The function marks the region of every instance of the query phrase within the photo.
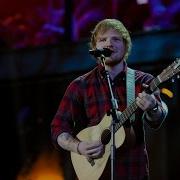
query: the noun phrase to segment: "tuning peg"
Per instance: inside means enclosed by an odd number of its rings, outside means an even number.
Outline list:
[[[171,81],[173,84],[175,82],[174,78],[172,78]]]
[[[178,73],[177,78],[178,79],[180,79],[180,75]]]

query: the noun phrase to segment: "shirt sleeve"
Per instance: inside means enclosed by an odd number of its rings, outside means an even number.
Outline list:
[[[57,111],[51,123],[51,135],[53,142],[57,145],[57,136],[64,132],[67,132],[74,136],[74,133],[75,135],[77,130],[78,132],[78,124],[82,122],[83,112],[82,112],[84,108],[82,108],[83,105],[81,95],[81,89],[79,83],[79,81],[75,80],[77,81],[73,81],[68,87],[61,101]],[[73,128],[76,126],[77,128]]]
[[[153,119],[149,119],[149,115],[147,115],[147,112],[144,112],[142,118],[143,122],[144,120],[150,128],[156,129],[160,127],[166,117],[168,113],[168,108],[166,104],[161,100],[160,91],[158,87],[154,93],[156,100],[157,100],[158,106],[161,110],[161,115],[159,119],[155,121]],[[150,74],[146,73],[145,75],[144,73],[144,78],[142,79],[142,83],[144,83],[148,85],[149,85],[152,80],[154,77]]]
[[[159,119],[155,121],[151,120],[147,114],[147,112],[144,112],[143,116],[143,120],[148,124],[148,126],[154,129],[158,129],[161,125],[165,119],[168,113],[168,108],[166,104],[161,99],[161,103],[158,103],[158,105],[161,110],[161,115],[160,119]]]

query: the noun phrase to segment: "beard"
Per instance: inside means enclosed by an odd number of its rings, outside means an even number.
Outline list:
[[[106,58],[105,60],[105,64],[109,66],[114,66],[122,62],[123,61],[123,57],[122,59],[116,59]]]
[[[105,65],[109,66],[113,66],[112,67],[122,62],[123,60],[124,62],[124,55],[118,55],[118,56],[114,54],[113,53],[110,57],[106,57],[104,61],[105,63]],[[100,63],[104,64],[101,59],[99,56],[97,59],[96,57],[97,60],[98,65]]]

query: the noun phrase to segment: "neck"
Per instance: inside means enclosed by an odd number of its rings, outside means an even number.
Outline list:
[[[124,70],[124,61],[121,61],[121,62],[113,66],[107,65],[105,65],[105,69],[108,71],[110,76],[112,80],[121,72]]]

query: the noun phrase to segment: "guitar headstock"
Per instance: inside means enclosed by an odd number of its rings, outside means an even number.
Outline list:
[[[164,69],[160,75],[158,77],[160,82],[163,82],[169,79],[179,72],[180,72],[180,58],[177,58],[174,62],[165,69]]]

